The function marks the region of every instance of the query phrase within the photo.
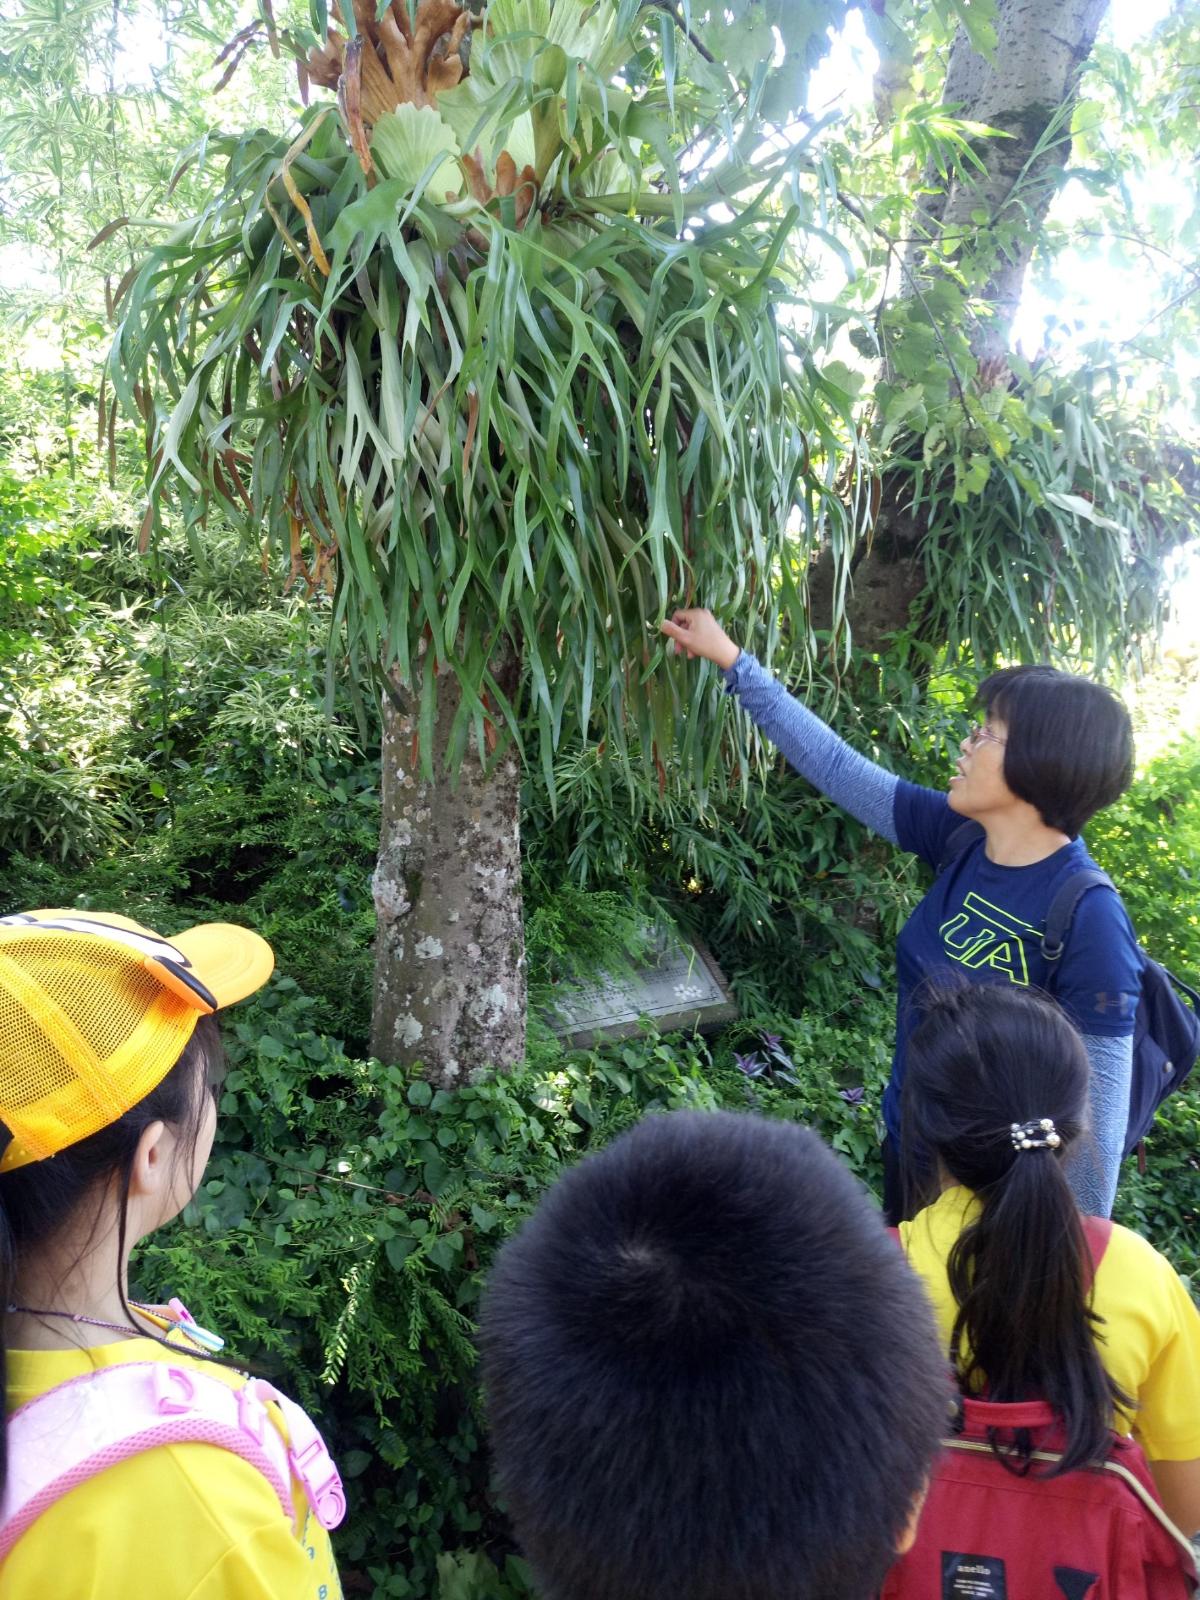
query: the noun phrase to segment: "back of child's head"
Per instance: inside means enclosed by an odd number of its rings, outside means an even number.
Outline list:
[[[482,1338],[489,1421],[499,1486],[546,1600],[867,1600],[878,1587],[907,1525],[947,1421],[947,1375],[925,1297],[856,1181],[810,1131],[748,1115],[679,1112],[650,1118],[561,1176],[496,1262],[485,1297]]]
[[[1051,1166],[1082,1134],[1087,1116],[1089,1064],[1081,1038],[1057,1004],[1048,995],[1003,984],[975,984],[949,979],[930,989],[921,1002],[922,1019],[909,1041],[904,1096],[905,1138],[934,1152],[953,1180],[979,1192],[1016,1170],[1019,1176]],[[1019,1161],[1023,1153],[1010,1139],[1012,1124],[1046,1116],[1054,1122],[1059,1143],[1045,1148],[1040,1161]]]

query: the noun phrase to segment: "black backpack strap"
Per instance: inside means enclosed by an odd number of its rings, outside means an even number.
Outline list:
[[[937,864],[937,873],[942,872],[983,834],[984,830],[979,823],[968,820],[955,827],[947,837]]]
[[[1055,963],[1061,958],[1077,907],[1083,896],[1092,888],[1105,885],[1117,892],[1110,877],[1099,868],[1083,867],[1071,873],[1056,893],[1048,911],[1042,942],[1042,954],[1048,962]]]
[[[1192,1007],[1200,1016],[1200,993],[1170,969],[1162,966],[1162,970],[1178,992],[1191,1002]],[[3,1130],[0,1126],[0,1145],[3,1144]]]

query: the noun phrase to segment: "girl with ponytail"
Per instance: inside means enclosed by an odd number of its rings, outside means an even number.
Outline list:
[[[1052,1000],[1026,990],[974,984],[930,999],[910,1044],[903,1114],[904,1147],[936,1167],[938,1194],[898,1231],[911,1264],[925,1282],[963,1391],[1001,1402],[1048,1400],[1063,1420],[1062,1460],[1049,1476],[1103,1459],[1110,1429],[1134,1434],[1144,1450],[1167,1513],[1189,1536],[1200,1529],[1200,1316],[1171,1265],[1141,1237],[1124,1227],[1079,1215],[1063,1169],[1064,1159],[1087,1134],[1088,1059],[1078,1034]]]

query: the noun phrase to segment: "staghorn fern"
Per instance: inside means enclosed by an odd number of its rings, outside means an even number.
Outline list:
[[[151,487],[146,536],[174,499],[195,530],[215,504],[255,543],[265,536],[284,553],[296,581],[333,594],[332,620],[360,680],[382,669],[407,684],[426,650],[436,670],[422,676],[420,756],[428,771],[438,678],[454,673],[464,692],[448,747],[459,761],[472,741],[486,758],[521,731],[518,709],[491,669],[499,654],[517,649],[536,714],[525,746],[554,790],[553,750],[569,738],[603,746],[618,772],[662,773],[662,752],[677,744],[694,779],[704,784],[719,756],[717,698],[674,671],[645,625],[695,594],[739,611],[764,649],[807,646],[802,567],[787,539],[788,518],[801,506],[807,538],[849,552],[848,514],[830,487],[847,432],[804,339],[797,251],[819,235],[820,193],[796,185],[806,143],[761,145],[755,92],[689,51],[661,9],[625,0],[492,0],[476,17],[450,0],[421,0],[411,22],[398,0],[379,16],[361,0],[307,59],[308,80],[337,90],[339,106],[310,107],[292,141],[251,133],[209,141],[225,158],[224,178],[209,207],[153,250],[125,285],[109,371],[115,389],[146,423]]]

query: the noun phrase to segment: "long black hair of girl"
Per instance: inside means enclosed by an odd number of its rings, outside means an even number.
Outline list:
[[[1052,1000],[1027,990],[988,985],[966,985],[934,994],[923,1003],[924,1019],[910,1040],[904,1092],[903,1141],[910,1171],[913,1154],[936,1160],[942,1178],[973,1191],[980,1203],[978,1217],[961,1232],[948,1257],[948,1280],[958,1309],[949,1348],[963,1390],[1001,1402],[1041,1399],[1055,1407],[1065,1435],[1061,1461],[1045,1474],[1053,1477],[1106,1456],[1115,1407],[1133,1405],[1104,1370],[1095,1342],[1101,1319],[1089,1306],[1092,1264],[1081,1222],[1062,1162],[1086,1128],[1089,1064],[1081,1039]],[[1013,1125],[1051,1118],[1060,1143],[1021,1149],[1013,1140]],[[998,1452],[1017,1471],[1031,1469],[1029,1435],[1022,1433],[1012,1451]]]

